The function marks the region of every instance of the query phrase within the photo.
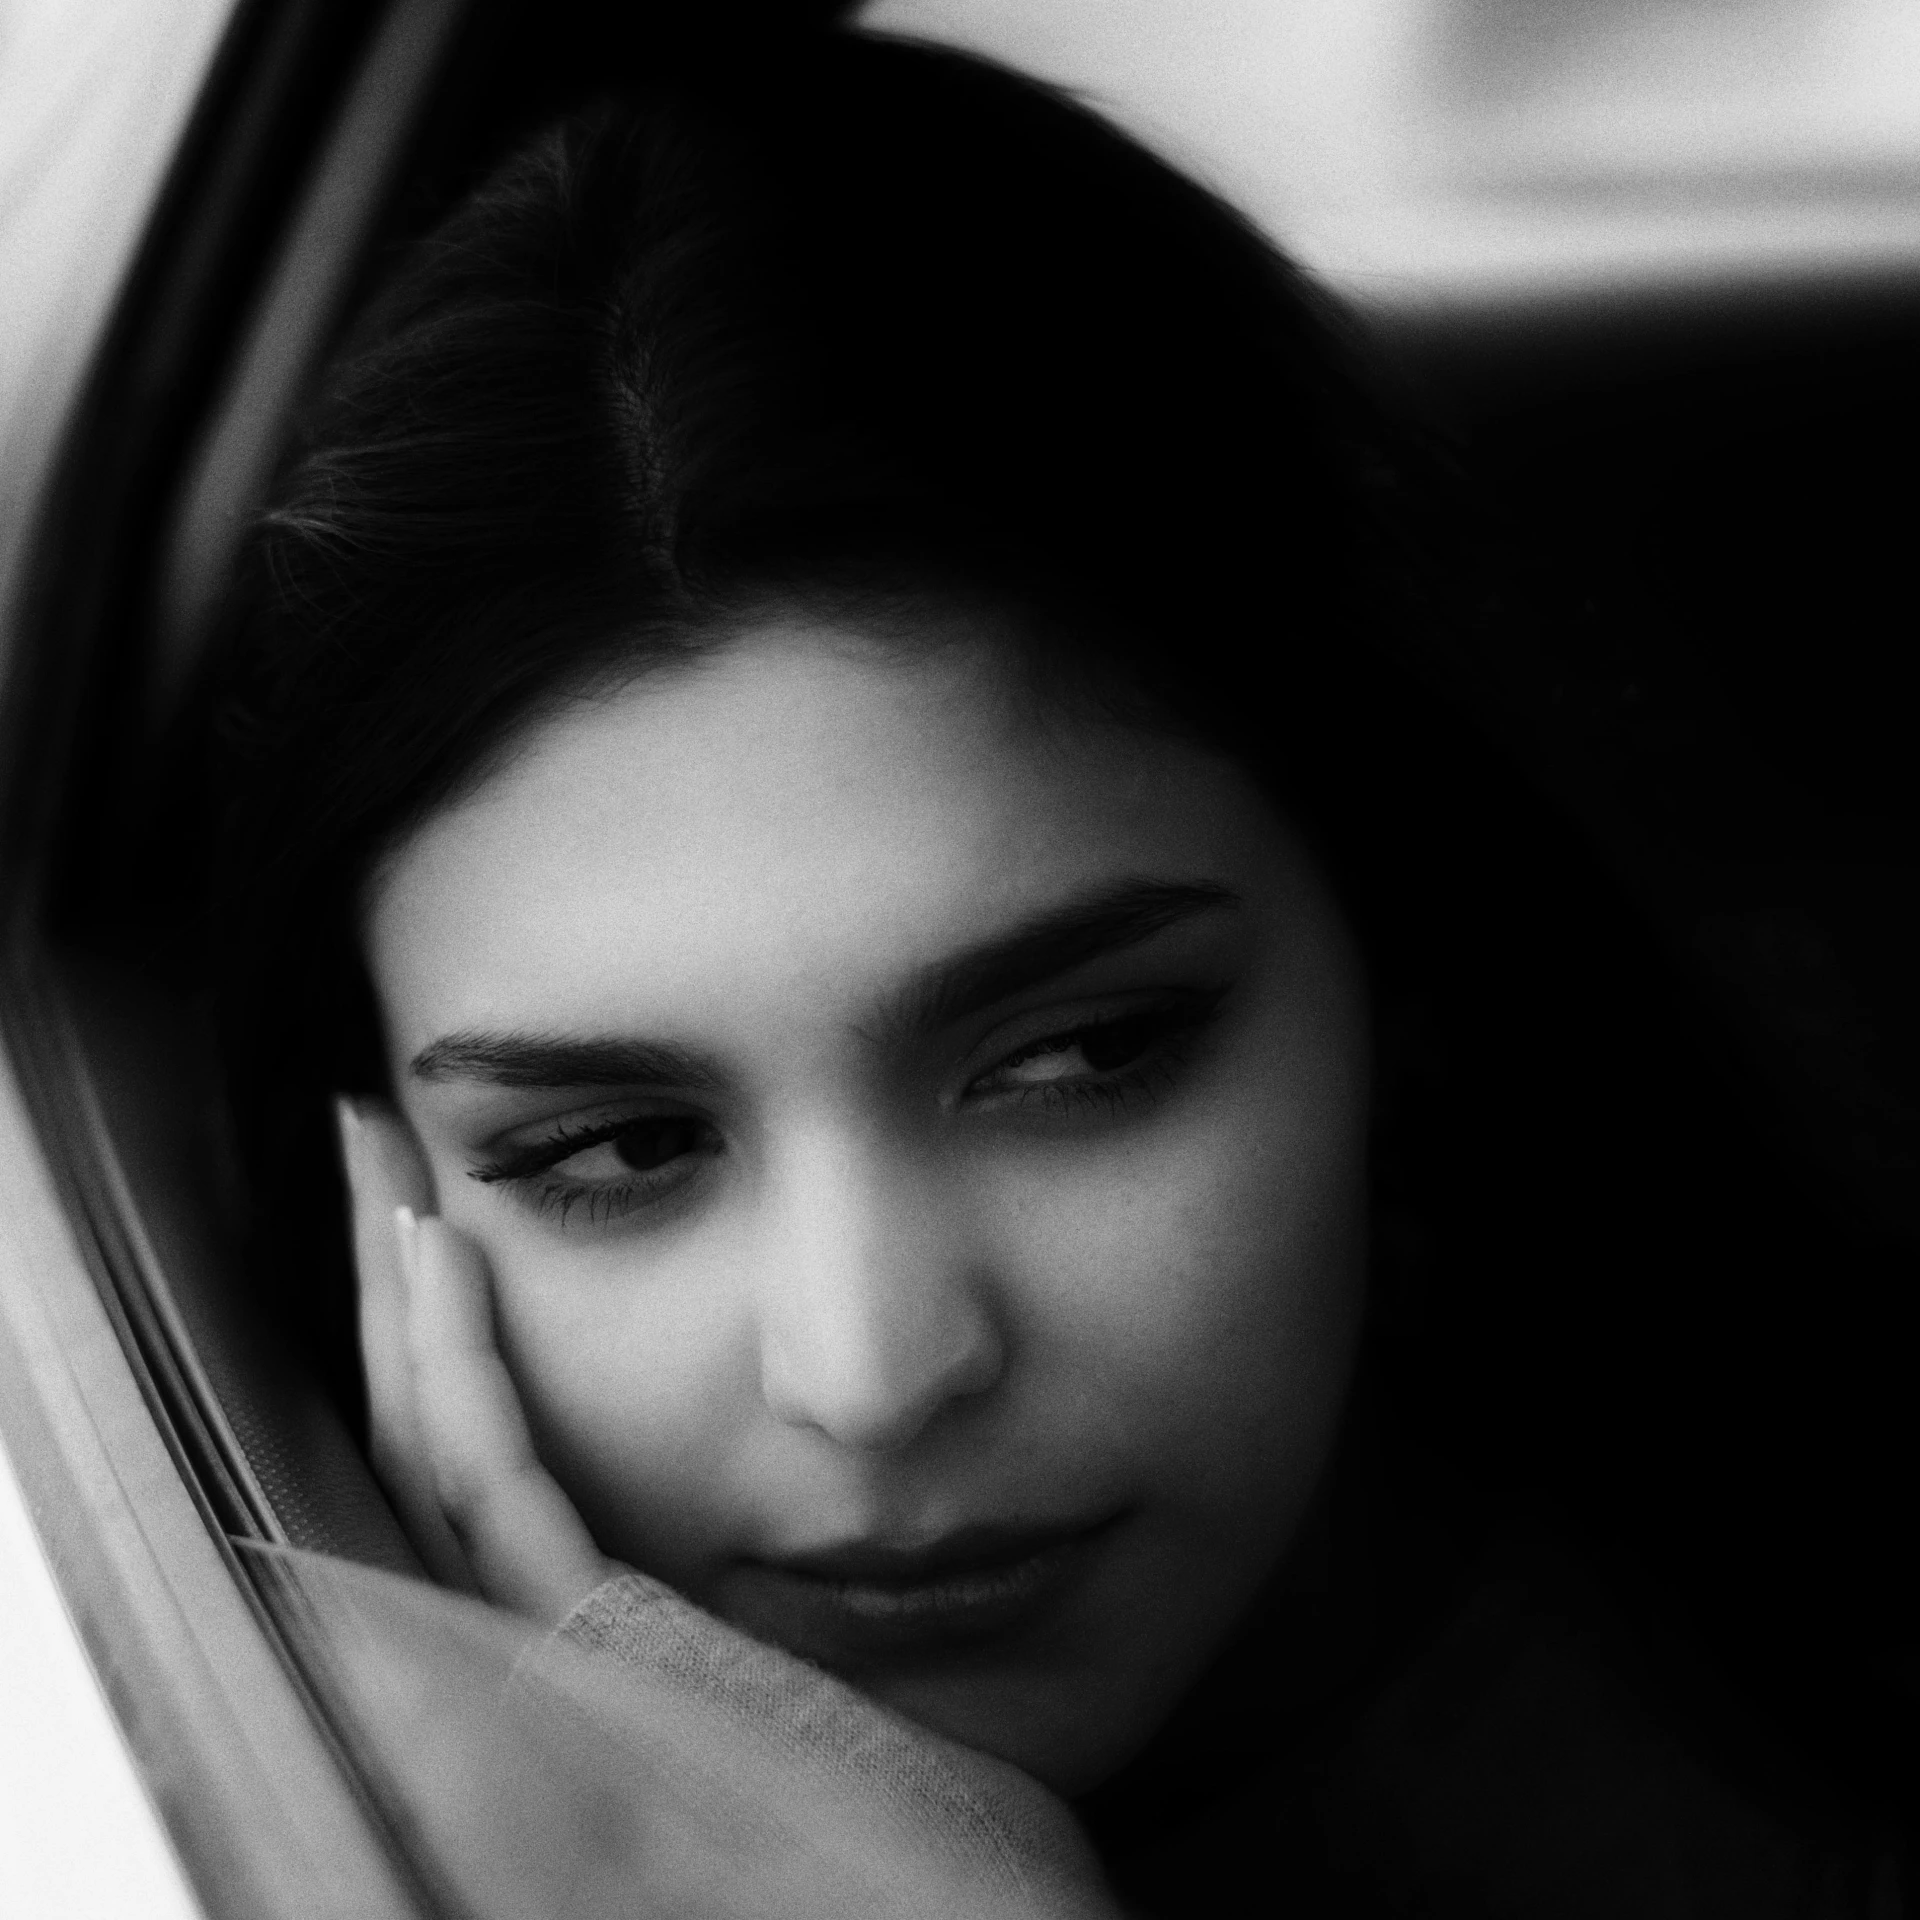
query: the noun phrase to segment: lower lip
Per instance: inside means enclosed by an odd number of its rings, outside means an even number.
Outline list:
[[[725,1580],[724,1611],[740,1625],[799,1654],[833,1667],[859,1666],[874,1661],[978,1646],[1041,1624],[1080,1577],[1090,1553],[1107,1529],[1104,1525],[1047,1545],[1024,1557],[916,1582],[839,1581],[795,1572],[764,1562],[736,1568]]]

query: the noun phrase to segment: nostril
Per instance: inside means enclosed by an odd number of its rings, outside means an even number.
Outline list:
[[[762,1394],[768,1408],[783,1424],[815,1428],[838,1444],[863,1451],[895,1451],[911,1442],[952,1404],[988,1393],[1000,1380],[1007,1364],[1004,1343],[990,1317],[969,1301],[965,1313],[942,1315],[943,1324],[929,1325],[921,1312],[887,1322],[816,1313],[797,1327],[762,1342]]]
[[[945,1384],[945,1393],[951,1398],[974,1397],[986,1392],[996,1385],[1004,1371],[1006,1356],[1003,1342],[996,1326],[983,1316],[978,1337],[967,1344],[956,1356]]]

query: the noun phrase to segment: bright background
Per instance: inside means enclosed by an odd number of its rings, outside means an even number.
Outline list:
[[[868,26],[968,45],[1074,88],[1241,203],[1309,263],[1361,299],[1401,307],[1579,295],[1605,287],[1812,277],[1920,266],[1920,5],[1913,0],[871,0],[859,16]]]

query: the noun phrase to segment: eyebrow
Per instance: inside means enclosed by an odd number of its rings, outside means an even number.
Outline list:
[[[413,1078],[430,1081],[465,1079],[518,1088],[670,1088],[684,1091],[719,1092],[721,1079],[697,1054],[671,1044],[613,1037],[599,1038],[514,1033],[460,1032],[433,1041],[414,1057],[409,1070]]]
[[[926,970],[886,1008],[882,1022],[887,1033],[932,1033],[1116,952],[1137,946],[1190,917],[1242,905],[1239,894],[1216,883],[1134,880],[1067,902]],[[415,1055],[408,1072],[419,1081],[470,1080],[524,1089],[607,1088],[719,1092],[725,1081],[702,1056],[674,1044],[626,1038],[467,1031],[436,1039]]]
[[[1109,955],[1142,944],[1176,924],[1204,913],[1240,907],[1242,898],[1230,888],[1211,882],[1167,882],[1142,879],[1123,882],[1055,908],[929,969],[885,1012],[884,1027],[891,1032],[933,1033],[984,1010],[1013,995],[1047,983]]]

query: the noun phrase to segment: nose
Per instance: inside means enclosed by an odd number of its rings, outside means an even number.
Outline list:
[[[969,1237],[935,1182],[880,1144],[830,1136],[814,1138],[785,1157],[774,1237],[761,1294],[761,1384],[765,1404],[783,1424],[813,1428],[843,1447],[888,1452],[906,1446],[951,1402],[988,1392],[1003,1374],[1007,1352],[992,1301],[991,1278],[970,1251]]]

